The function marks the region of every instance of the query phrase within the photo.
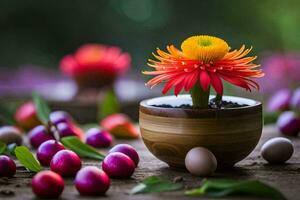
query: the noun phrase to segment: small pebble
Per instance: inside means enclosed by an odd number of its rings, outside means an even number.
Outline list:
[[[207,149],[202,147],[195,147],[188,152],[185,159],[185,165],[188,171],[192,174],[198,176],[208,176],[213,174],[217,167],[217,161],[213,153]]]
[[[281,137],[275,137],[277,138],[273,138],[264,143],[261,149],[261,154],[263,158],[267,161],[272,164],[281,163],[283,163],[290,159],[294,151],[293,145],[291,141],[289,139]]]

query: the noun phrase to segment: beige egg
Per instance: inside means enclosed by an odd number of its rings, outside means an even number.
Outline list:
[[[217,161],[215,157],[212,152],[205,148],[201,147],[195,147],[188,152],[185,158],[185,165],[188,171],[192,174],[198,176],[208,176],[213,174],[217,167]]]
[[[20,130],[15,127],[11,126],[4,126],[0,128],[0,141],[7,144],[16,143],[17,145],[21,145],[22,143],[22,135],[20,131]]]
[[[291,141],[289,139],[281,137],[275,137],[277,138],[273,138],[264,143],[261,149],[261,154],[264,159],[270,163],[283,163],[291,158],[292,155],[294,151],[293,145]]]

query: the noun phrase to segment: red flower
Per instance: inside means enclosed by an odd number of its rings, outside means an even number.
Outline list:
[[[222,79],[230,83],[250,91],[253,88],[259,89],[259,85],[251,79],[261,77],[264,75],[260,69],[255,69],[260,66],[252,63],[256,58],[256,56],[249,57],[245,57],[252,49],[245,49],[244,45],[238,50],[230,51],[229,53],[230,48],[224,40],[210,36],[193,36],[184,41],[181,46],[182,52],[172,45],[167,46],[168,53],[160,50],[160,49],[157,50],[157,54],[153,54],[158,61],[152,60],[150,58],[148,65],[154,68],[154,71],[147,71],[142,73],[149,75],[155,75],[155,77],[146,83],[151,87],[151,88],[163,82],[166,82],[162,92],[164,94],[168,92],[173,87],[175,95],[178,95],[183,88],[186,92],[192,89],[194,85],[198,83],[204,91],[208,91],[210,86],[211,85],[219,95],[223,95],[223,86]]]
[[[85,87],[100,87],[106,84],[110,84],[121,74],[127,71],[130,65],[131,59],[129,54],[121,52],[120,48],[112,46],[106,46],[98,44],[87,44],[82,46],[76,51],[74,55],[67,55],[61,59],[60,65],[62,72],[76,80],[79,85]]]

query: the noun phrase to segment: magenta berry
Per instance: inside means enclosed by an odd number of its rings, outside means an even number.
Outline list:
[[[135,164],[131,159],[131,158],[124,154],[119,152],[114,152],[109,154],[105,157],[105,158],[102,163],[102,169],[110,176],[108,177],[119,178],[125,178],[130,177],[133,173],[135,169]]]
[[[58,151],[65,149],[63,145],[55,140],[49,140],[47,141],[46,141],[40,145],[37,151],[37,158],[41,164],[45,166],[49,166],[52,158]]]
[[[115,145],[109,152],[110,153],[115,152],[119,152],[124,154],[131,158],[134,162],[136,166],[138,166],[139,160],[139,156],[137,152],[131,145],[127,144],[117,144],[119,145]]]
[[[58,174],[54,172],[48,170],[46,171],[42,171],[38,173],[33,177],[32,182],[32,190],[35,194],[37,196],[41,198],[56,198],[60,196],[63,191],[64,187],[64,182],[61,176]]]
[[[280,90],[270,97],[268,102],[267,105],[267,110],[270,112],[276,112],[286,110],[290,107],[289,106],[291,98],[291,91],[287,89],[284,89]]]
[[[89,166],[81,169],[77,174],[74,182],[76,188],[81,195],[103,195],[109,189],[110,183],[110,179],[107,174],[103,171],[94,166]]]
[[[72,123],[61,123],[57,124],[57,129],[59,133],[60,137],[72,136],[76,136],[80,138],[82,138],[83,137],[83,133],[81,129],[74,124]]]
[[[277,124],[278,127],[281,132],[282,133],[286,135],[292,136],[296,136],[299,134],[300,130],[300,120],[299,116],[298,116],[292,111],[285,111],[280,115],[278,119]]]
[[[291,102],[291,107],[296,110],[300,112],[300,88],[299,88],[295,90],[292,97]]]
[[[47,131],[46,127],[42,125],[40,125],[36,127],[29,132],[29,136],[30,142],[32,146],[32,147],[37,148],[44,142],[48,140],[55,139],[53,135]]]
[[[63,176],[75,176],[78,171],[80,170],[81,166],[81,161],[79,157],[75,152],[68,150],[61,150],[54,155],[50,163],[50,169],[55,172]]]
[[[106,131],[101,131],[100,129],[96,128],[90,128],[86,133],[86,143],[94,147],[99,148],[103,147],[103,148],[111,146],[113,139],[111,135],[111,134]]]
[[[55,111],[51,113],[50,113],[49,117],[52,124],[56,125],[63,122],[66,123],[72,123],[73,119],[72,119],[71,115],[64,111]]]
[[[0,177],[11,177],[15,175],[16,171],[16,165],[14,161],[10,158],[9,157],[4,155],[0,155]]]

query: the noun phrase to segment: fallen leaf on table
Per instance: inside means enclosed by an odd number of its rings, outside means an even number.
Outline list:
[[[132,189],[129,193],[131,194],[148,193],[157,193],[162,192],[173,191],[178,190],[182,188],[182,184],[178,183],[174,183],[170,181],[164,180],[159,177],[155,176],[149,176],[151,177],[147,177],[142,183],[140,183],[133,188]]]
[[[61,140],[62,144],[67,148],[73,151],[79,155],[79,156],[89,158],[100,160],[103,160],[105,157],[105,155],[104,155],[99,152],[94,148],[91,146],[82,142],[78,137],[74,136],[70,136],[66,137],[63,137]]]
[[[275,199],[286,199],[282,193],[276,189],[268,185],[257,180],[248,180],[244,181],[236,180],[230,180],[222,179],[220,180],[205,180],[201,186],[201,187],[187,191],[185,193],[186,195],[191,196],[200,196],[204,195],[210,197],[218,198],[227,196],[232,195],[241,195],[250,196],[265,197]]]

